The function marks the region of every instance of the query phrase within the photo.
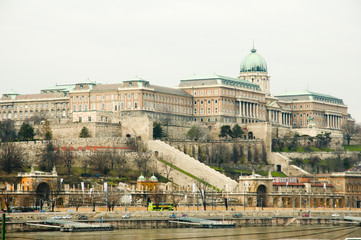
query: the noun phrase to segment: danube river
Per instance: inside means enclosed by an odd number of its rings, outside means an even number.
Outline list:
[[[361,227],[355,226],[339,226],[321,227],[304,226],[300,227],[247,227],[232,229],[204,229],[196,228],[154,229],[129,229],[117,230],[109,232],[83,232],[73,233],[53,231],[51,232],[39,232],[17,233],[6,233],[7,239],[43,239],[49,240],[53,239],[76,240],[90,239],[103,240],[123,239],[130,240],[164,240],[199,239],[229,240],[248,239],[328,239],[340,239],[361,237]]]

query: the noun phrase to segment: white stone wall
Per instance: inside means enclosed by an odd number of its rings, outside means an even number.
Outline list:
[[[201,179],[203,179],[210,184],[220,189],[226,190],[227,186],[230,191],[236,191],[237,187],[237,182],[229,178],[215,170],[189,156],[167,144],[159,140],[152,140],[147,142],[148,149],[154,152],[157,151],[159,155],[163,157],[165,161],[169,157],[174,161],[174,165],[187,172]]]

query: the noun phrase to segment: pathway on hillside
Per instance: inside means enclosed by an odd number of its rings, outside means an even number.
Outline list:
[[[228,186],[228,191],[237,191],[237,182],[204,164],[169,145],[159,140],[148,140],[147,145],[148,149],[154,152],[158,152],[159,156],[162,156],[165,161],[172,161],[172,164],[181,169],[193,175],[198,178],[203,180],[221,190],[227,190],[227,184]]]

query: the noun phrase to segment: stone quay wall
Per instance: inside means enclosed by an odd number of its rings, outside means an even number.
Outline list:
[[[243,217],[237,219],[232,217],[235,211],[216,210],[214,211],[185,211],[163,212],[133,211],[100,212],[92,213],[85,212],[71,213],[72,216],[82,215],[87,215],[91,220],[81,221],[95,224],[99,223],[99,219],[103,219],[103,222],[114,226],[115,229],[136,229],[159,228],[182,228],[186,226],[169,222],[169,215],[173,213],[177,215],[184,213],[191,217],[210,219],[235,223],[237,227],[264,226],[285,226],[291,223],[290,226],[308,225],[327,226],[333,225],[338,226],[340,223],[330,216],[337,212],[341,217],[350,213],[346,210],[337,211],[327,210],[311,210],[310,217],[302,217],[300,210],[289,210],[265,209],[262,211],[258,209],[254,210],[236,211],[242,213]],[[7,222],[6,229],[8,233],[13,232],[36,231],[44,230],[51,231],[54,229],[35,226],[30,226],[25,223],[30,220],[35,223],[59,215],[70,215],[66,212],[62,213],[56,212],[51,213],[19,213],[7,214],[11,219],[19,221]],[[359,210],[354,210],[351,215],[360,217],[361,213]],[[125,214],[130,214],[131,219],[120,219]]]

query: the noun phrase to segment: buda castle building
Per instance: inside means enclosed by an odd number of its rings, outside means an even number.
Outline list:
[[[14,91],[4,94],[0,101],[0,120],[11,119],[17,121],[22,121],[36,117],[47,119],[56,119],[60,122],[119,122],[124,117],[138,115],[146,115],[158,122],[169,118],[179,121],[188,121],[214,123],[218,122],[243,124],[265,122],[288,128],[312,128],[330,130],[340,130],[341,126],[348,120],[347,108],[342,99],[327,95],[308,91],[281,94],[274,96],[270,93],[270,79],[265,59],[257,53],[256,49],[252,49],[250,54],[245,57],[241,64],[240,73],[237,78],[223,76],[219,75],[199,76],[180,80],[179,88],[170,88],[151,84],[149,81],[138,78],[131,79],[115,84],[102,84],[91,82],[84,82],[75,84],[61,85],[46,89],[42,89],[39,94],[18,94]]]

